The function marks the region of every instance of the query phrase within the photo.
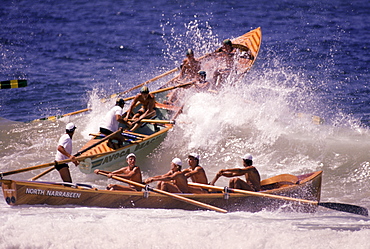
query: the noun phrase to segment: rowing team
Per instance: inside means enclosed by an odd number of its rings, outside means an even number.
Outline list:
[[[112,172],[108,172],[97,169],[94,171],[97,175],[100,171],[106,173],[108,177],[116,176],[136,182],[148,184],[153,182],[157,182],[157,188],[161,190],[173,193],[206,193],[206,191],[200,188],[189,186],[187,181],[189,177],[195,183],[208,184],[207,177],[204,168],[199,165],[200,156],[196,153],[190,153],[187,158],[189,167],[182,170],[182,162],[180,158],[175,158],[171,161],[170,170],[165,174],[147,178],[143,182],[140,168],[136,164],[136,155],[132,153],[126,157],[128,166],[122,168]],[[229,181],[229,187],[251,191],[260,191],[260,176],[258,170],[253,165],[253,158],[251,154],[247,154],[242,157],[243,163],[243,168],[221,169],[209,184],[214,185],[217,180],[222,176],[233,178]],[[116,184],[109,184],[107,187],[108,190],[129,191],[142,191],[141,187],[131,185],[127,186],[124,186]],[[242,176],[245,175],[245,181],[237,177]]]

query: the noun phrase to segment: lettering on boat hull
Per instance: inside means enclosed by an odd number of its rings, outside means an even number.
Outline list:
[[[72,192],[66,191],[62,191],[48,190],[33,188],[26,188],[25,194],[36,195],[48,196],[59,197],[69,198],[73,198],[77,199],[81,197],[81,193]]]
[[[133,152],[137,153],[142,150],[154,143],[159,143],[165,138],[166,134],[163,134],[158,136],[154,137],[136,145],[126,149],[116,151],[109,155],[96,159],[92,159],[91,173],[92,171],[93,173],[93,169],[97,168],[101,168],[108,167],[120,161],[125,161],[127,155]]]

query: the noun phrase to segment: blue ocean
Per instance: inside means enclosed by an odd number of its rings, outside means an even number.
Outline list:
[[[323,170],[321,200],[370,207],[370,102],[369,98],[370,30],[370,2],[362,0],[347,1],[343,0],[225,1],[191,1],[159,0],[151,2],[139,0],[64,1],[2,0],[0,4],[0,81],[27,79],[27,87],[0,90],[0,172],[53,162],[56,151],[56,144],[67,122],[74,122],[77,128],[73,143],[74,153],[89,140],[89,133],[97,132],[100,118],[114,105],[115,98],[103,104],[100,99],[135,86],[179,66],[190,47],[197,58],[218,48],[224,39],[232,39],[260,26],[262,31],[262,45],[255,64],[239,84],[231,84],[217,94],[201,93],[190,96],[176,125],[159,147],[146,157],[139,160],[144,178],[167,172],[171,158],[178,157],[184,160],[189,152],[198,152],[209,179],[220,169],[238,166],[242,155],[248,152],[253,154],[255,164],[263,178],[285,173],[300,174]],[[1,233],[0,248],[270,248],[369,248],[370,224],[369,218],[322,208],[313,214],[262,211],[257,213],[240,212],[221,214],[210,211],[199,211],[32,206],[12,207],[0,200]],[[115,180],[81,173],[76,167],[70,166],[74,182],[83,182],[102,188]],[[92,110],[50,121],[29,122],[37,119],[70,113],[86,108]],[[157,89],[171,78],[162,78],[147,85],[151,91]],[[14,174],[11,179],[28,179],[41,171]],[[41,178],[48,181],[60,181],[59,173],[53,172]],[[227,178],[218,180],[217,186],[225,186],[229,182]],[[313,117],[321,120],[320,124],[313,122]],[[122,96],[132,96],[135,91]]]

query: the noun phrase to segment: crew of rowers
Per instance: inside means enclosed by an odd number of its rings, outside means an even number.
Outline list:
[[[107,172],[109,177],[118,176],[135,182],[148,184],[152,182],[157,182],[157,188],[166,191],[174,193],[203,193],[207,191],[197,187],[189,186],[187,180],[189,177],[194,183],[208,184],[207,176],[203,168],[199,164],[199,155],[195,153],[188,154],[188,160],[189,168],[182,170],[182,161],[178,158],[174,158],[171,163],[170,170],[165,174],[151,177],[143,181],[140,169],[136,164],[136,156],[132,153],[126,157],[128,166],[112,172]],[[123,113],[124,102],[123,99],[118,99],[115,106],[107,113],[103,122],[100,128],[100,132],[106,135],[113,133],[117,128],[120,123],[124,124],[131,132],[138,128],[142,119],[147,118],[152,118],[155,114],[155,99],[154,95],[149,93],[149,88],[145,85],[135,97],[127,112]],[[209,184],[214,185],[220,176],[231,177],[229,185],[231,188],[235,188],[253,191],[260,191],[260,176],[257,170],[253,165],[252,156],[248,154],[243,157],[243,168],[223,169],[219,171],[215,177]],[[183,61],[180,67],[181,71],[178,75],[167,83],[164,87],[171,84],[190,83],[189,86],[199,91],[210,90],[211,85],[206,79],[206,72],[202,70],[200,61],[195,59],[193,51],[189,48],[186,53],[186,57]],[[220,79],[231,72],[236,50],[231,41],[228,39],[223,41],[222,47],[208,56],[212,55],[217,59],[222,59],[226,62],[224,66],[215,70],[212,81],[216,86]],[[178,89],[168,94],[166,104],[173,104],[182,99],[183,90]],[[141,188],[136,186],[126,186],[115,184],[111,184],[106,187],[110,190],[137,191],[141,191]],[[133,115],[133,108],[141,102],[142,108]],[[236,177],[245,175],[245,180]],[[97,169],[95,173],[100,172]]]
[[[212,84],[206,80],[207,76],[205,71],[201,69],[201,64],[199,60],[195,59],[194,52],[190,49],[187,50],[186,57],[183,61],[180,67],[181,70],[179,74],[171,80],[164,86],[162,88],[168,85],[190,83],[185,88],[191,87],[197,91],[214,91],[214,89],[222,78],[226,77],[232,71],[232,67],[236,50],[230,40],[227,39],[223,41],[223,46],[213,53],[207,55],[217,59],[226,61],[225,65],[215,70],[212,80]],[[144,85],[135,97],[126,113],[123,109],[125,102],[122,98],[117,99],[116,104],[105,116],[100,126],[100,134],[109,135],[115,131],[116,131],[120,123],[130,131],[135,131],[141,124],[141,120],[147,118],[151,118],[156,115],[155,108],[155,102],[156,102],[154,94],[150,93],[148,87]],[[182,88],[177,88],[167,95],[167,99],[163,104],[176,105],[182,98],[182,96],[185,92]],[[132,112],[137,104],[141,104],[141,108],[135,113]],[[250,53],[248,58],[251,59]],[[247,53],[251,51],[243,51]]]
[[[189,167],[182,170],[182,161],[178,158],[174,158],[171,162],[169,171],[163,175],[159,175],[142,180],[142,174],[140,168],[136,164],[136,154],[130,153],[126,158],[128,166],[122,168],[112,172],[108,172],[97,169],[93,172],[97,173],[102,172],[108,173],[108,177],[116,176],[136,182],[140,183],[149,184],[153,182],[157,182],[157,188],[161,190],[173,193],[207,193],[206,190],[188,185],[188,177],[195,183],[207,184],[214,185],[221,176],[232,178],[229,182],[229,187],[251,191],[260,191],[260,175],[257,169],[253,165],[253,159],[251,154],[247,154],[242,157],[243,163],[243,167],[241,168],[221,169],[216,175],[212,181],[208,183],[207,177],[204,168],[199,165],[200,156],[196,153],[190,153],[187,158]],[[129,191],[141,191],[141,188],[133,185],[125,186],[117,184],[110,184],[107,186],[107,190]],[[237,177],[245,175],[245,180]]]
[[[121,124],[125,126],[125,130],[134,131],[139,128],[143,119],[147,118],[151,118],[156,115],[155,106],[156,101],[154,94],[150,93],[148,87],[144,85],[134,99],[126,112],[122,111],[126,102],[122,98],[117,98],[115,106],[108,111],[102,120],[99,129],[101,134],[105,135],[109,135],[118,130]],[[203,168],[199,166],[199,156],[194,154],[188,156],[190,168],[181,171],[182,164],[180,159],[176,158],[171,162],[171,169],[167,174],[150,178],[144,182],[147,183],[158,181],[158,187],[171,192],[198,192],[203,190],[188,186],[186,180],[189,176],[195,182],[207,184],[207,179],[205,174]],[[206,71],[200,70],[201,62],[195,59],[193,51],[189,48],[186,53],[186,57],[182,63],[180,74],[166,84],[183,83],[188,81],[189,86],[199,91],[211,90],[211,84],[206,81]],[[232,177],[246,174],[246,182],[236,179],[232,179],[229,186],[255,191],[260,191],[259,180],[259,175],[257,170],[252,171],[246,166],[254,168],[252,165],[252,159],[245,158],[243,161],[245,165],[245,170],[238,169],[220,170],[211,184],[214,184],[220,176]],[[232,66],[236,50],[231,41],[228,39],[222,42],[224,46],[207,56],[213,56],[217,59],[226,59],[226,66],[219,68],[214,72],[213,79],[214,86],[222,76],[230,73]],[[66,125],[66,133],[59,139],[55,161],[70,159],[76,166],[79,164],[72,152],[72,138],[76,127],[72,122]],[[118,174],[131,179],[134,181],[141,182],[141,174],[140,170],[135,170],[136,157],[130,154],[127,159],[129,166],[114,172],[111,174]],[[56,164],[56,168],[59,172],[63,181],[68,182],[72,182],[68,164]],[[177,89],[168,95],[168,99],[164,104],[174,104],[181,99],[183,93],[181,89]],[[123,186],[117,185],[112,185],[108,189],[117,190],[130,190]],[[134,113],[134,109],[137,104],[141,104],[141,108]],[[248,59],[253,59],[250,53]]]

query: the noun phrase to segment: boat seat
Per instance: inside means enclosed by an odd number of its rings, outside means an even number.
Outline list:
[[[266,190],[279,188],[287,186],[299,184],[299,180],[298,177],[290,174],[282,174],[269,178],[265,179],[261,181],[261,190]]]

